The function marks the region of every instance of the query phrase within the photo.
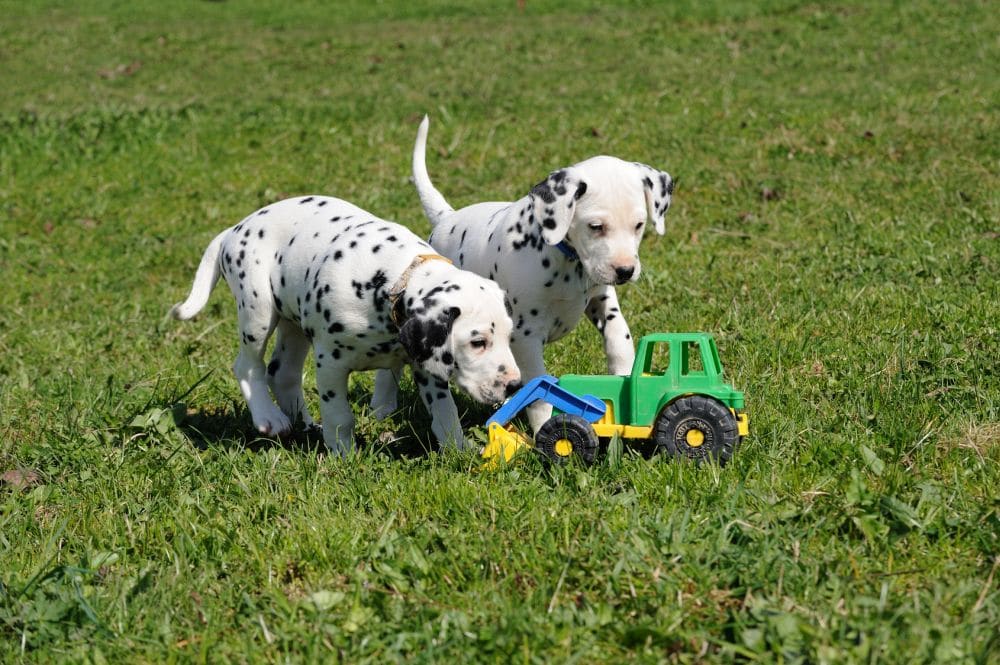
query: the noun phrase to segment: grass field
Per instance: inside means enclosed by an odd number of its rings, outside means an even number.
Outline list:
[[[1000,18],[987,2],[595,2],[370,2],[75,2],[0,2],[0,437],[0,662],[272,662],[326,660],[353,662],[728,662],[1000,663],[1000,46]],[[310,440],[281,444],[256,438],[229,369],[235,353],[234,305],[221,286],[199,318],[184,325],[164,319],[169,306],[185,297],[203,249],[215,233],[266,202],[302,192],[338,195],[425,234],[429,229],[408,179],[410,150],[419,117],[431,114],[429,171],[453,205],[516,198],[551,170],[603,152],[665,168],[678,179],[666,236],[645,238],[643,279],[620,292],[633,332],[703,329],[716,334],[730,380],[747,392],[752,432],[727,468],[673,463],[630,450],[592,467],[545,468],[532,458],[496,474],[473,474],[474,455],[427,453],[428,420],[408,381],[400,414],[383,424],[367,416],[372,377],[359,374],[351,386],[361,432],[371,443],[348,461],[325,457]],[[546,351],[551,372],[601,372],[604,366],[598,334],[587,323]],[[461,400],[473,437],[488,410]],[[404,438],[378,444],[389,430]]]

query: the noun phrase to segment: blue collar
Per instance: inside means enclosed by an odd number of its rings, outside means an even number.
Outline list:
[[[558,250],[562,252],[568,259],[573,260],[578,260],[579,258],[578,254],[572,246],[564,240],[555,245]]]

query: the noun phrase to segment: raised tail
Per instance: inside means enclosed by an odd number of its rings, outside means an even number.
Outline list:
[[[441,194],[433,185],[427,172],[425,155],[426,151],[426,142],[429,123],[429,118],[425,115],[419,127],[414,148],[412,163],[413,180],[426,215],[433,226],[437,224],[443,215],[454,211]]]
[[[204,252],[199,266],[197,270],[190,294],[186,300],[173,306],[169,312],[172,317],[179,320],[189,320],[204,308],[215,285],[221,274],[219,259],[223,240],[229,230],[229,228],[215,237]]]

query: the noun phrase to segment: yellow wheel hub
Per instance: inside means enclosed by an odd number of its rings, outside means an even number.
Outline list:
[[[567,457],[572,454],[573,446],[570,440],[563,438],[555,441],[554,449],[557,454],[563,457]]]
[[[686,443],[692,447],[699,447],[704,443],[705,437],[703,431],[693,428],[686,433]]]

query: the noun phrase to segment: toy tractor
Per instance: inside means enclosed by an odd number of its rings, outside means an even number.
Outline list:
[[[553,405],[555,413],[536,433],[533,447],[549,460],[558,463],[577,455],[584,463],[593,463],[599,449],[599,440],[617,435],[624,439],[651,439],[659,450],[671,456],[701,461],[710,457],[723,464],[731,458],[742,437],[748,436],[748,417],[744,410],[744,394],[722,380],[722,367],[714,337],[706,333],[655,333],[640,338],[632,373],[625,376],[586,375],[565,375],[558,379],[547,375],[531,380],[487,421],[489,442],[482,452],[489,466],[495,466],[500,459],[509,460],[519,451],[532,445],[528,437],[508,424],[525,407],[541,398]]]

